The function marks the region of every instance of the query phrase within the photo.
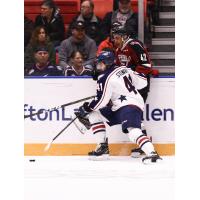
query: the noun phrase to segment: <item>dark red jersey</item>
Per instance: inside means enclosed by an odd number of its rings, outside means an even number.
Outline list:
[[[116,51],[116,58],[117,56],[116,63],[117,65],[122,66],[122,65],[130,68],[137,72],[146,74],[150,74],[152,70],[152,67],[150,59],[148,53],[141,42],[137,40],[133,39],[128,39],[121,48],[117,48]]]

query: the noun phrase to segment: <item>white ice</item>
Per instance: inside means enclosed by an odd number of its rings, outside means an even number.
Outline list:
[[[163,159],[162,163],[147,165],[141,164],[141,159],[137,159],[129,157],[119,157],[113,156],[107,161],[90,161],[87,156],[68,156],[64,157],[60,156],[54,157],[55,156],[43,157],[27,157],[25,159],[25,200],[114,200],[118,199],[123,200],[129,199],[134,200],[174,200],[174,157],[167,156],[163,156]],[[35,159],[35,162],[30,162],[29,159]]]

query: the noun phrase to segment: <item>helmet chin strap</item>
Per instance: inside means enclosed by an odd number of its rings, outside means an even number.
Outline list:
[[[123,41],[122,47],[124,44],[124,42],[125,44],[127,40],[128,41],[130,37],[131,36],[124,35],[126,36],[122,36],[122,43]]]

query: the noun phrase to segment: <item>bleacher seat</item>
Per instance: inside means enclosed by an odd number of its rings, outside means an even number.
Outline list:
[[[111,12],[113,9],[113,0],[104,0],[106,1],[98,0],[94,0],[95,8],[94,7],[94,12],[96,15],[97,16],[101,18],[102,20],[103,18],[107,12]]]

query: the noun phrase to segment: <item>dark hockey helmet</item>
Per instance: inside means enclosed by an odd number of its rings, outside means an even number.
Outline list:
[[[120,28],[116,29],[112,32],[112,36],[111,38],[114,44],[114,46],[118,47],[123,46],[123,45],[127,40],[129,37],[129,36],[125,27],[118,27]],[[120,40],[119,38],[121,38],[121,42]]]
[[[113,34],[115,34],[123,36],[127,35],[127,32],[125,28],[123,27],[119,27],[115,29],[114,29],[112,33]]]
[[[116,32],[118,30],[122,28],[123,26],[120,22],[116,21],[117,22],[113,22],[111,28],[111,32],[112,34]]]
[[[101,62],[102,62],[107,66],[105,67],[109,67],[114,64],[115,60],[115,56],[113,52],[111,51],[104,51],[100,52],[100,53],[97,58],[96,61],[97,64]]]

